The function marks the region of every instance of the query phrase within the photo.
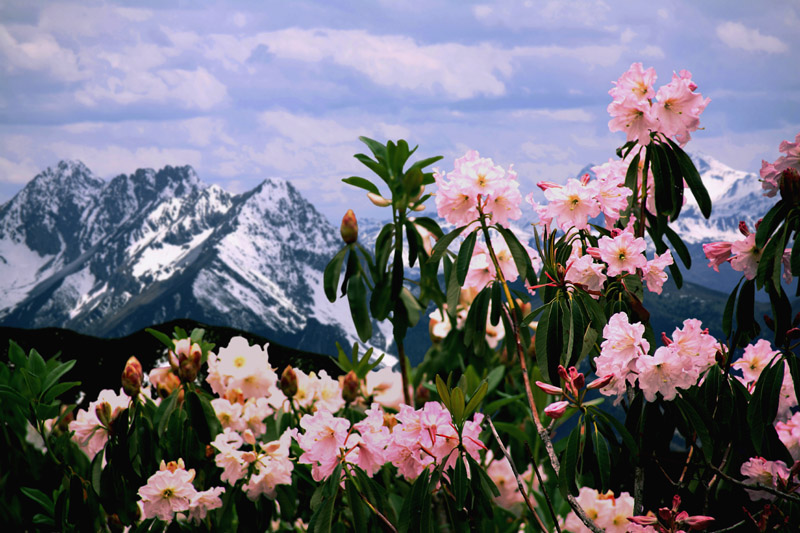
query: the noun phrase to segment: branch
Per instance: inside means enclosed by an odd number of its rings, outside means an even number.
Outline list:
[[[511,457],[499,436],[490,417],[486,417],[493,435],[498,443],[503,454],[508,461],[514,474],[520,492],[524,499],[526,504],[543,532],[548,530],[536,511],[535,510],[528,494],[526,493],[525,488],[519,473]],[[552,506],[550,506],[550,511],[558,533],[562,533],[558,524],[558,518]]]
[[[709,464],[709,467],[720,476],[724,479],[744,488],[751,490],[761,490],[785,499],[791,501],[800,503],[800,497],[783,492],[775,488],[758,483],[754,484],[749,484],[734,478],[725,473],[713,465]]]

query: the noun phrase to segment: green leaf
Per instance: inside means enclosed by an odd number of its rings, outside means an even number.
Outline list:
[[[710,198],[707,191],[697,170],[690,158],[680,147],[671,140],[667,139],[671,146],[680,166],[682,174],[692,193],[696,200],[701,211],[705,218],[710,217],[712,207]]]
[[[450,394],[447,386],[439,375],[437,373],[435,380],[437,391],[439,395],[441,401],[449,411],[450,409]]]
[[[414,169],[421,169],[434,163],[444,158],[441,156],[435,156],[420,160],[411,165],[408,170],[410,171]]]
[[[41,505],[48,513],[48,515],[52,516],[54,511],[54,504],[53,499],[40,490],[38,489],[27,487],[21,487],[20,491],[29,498]]]
[[[772,425],[777,413],[780,395],[784,374],[784,364],[780,358],[776,356],[767,368],[763,370],[755,386],[751,400],[748,406],[747,419],[754,446],[757,452],[761,454],[764,446],[765,428]]]
[[[55,368],[49,372],[44,380],[42,387],[43,392],[46,393],[50,387],[51,387],[65,374],[71,369],[73,368],[76,362],[74,359],[60,364]]]
[[[372,139],[365,136],[359,136],[359,140],[366,144],[378,161],[388,161],[387,147],[380,143]]]
[[[468,478],[463,458],[459,455],[458,459],[457,459],[454,471],[452,484],[457,508],[459,509],[463,508],[468,486]]]
[[[593,446],[598,465],[600,476],[600,490],[605,491],[609,485],[611,468],[611,464],[610,453],[607,441],[598,429],[596,423],[592,423],[593,430],[592,437]]]
[[[420,525],[423,509],[423,499],[428,491],[429,479],[429,472],[426,468],[419,476],[412,486],[404,501],[400,516],[400,521],[398,525],[398,532],[403,533],[420,531]]]
[[[727,337],[731,336],[734,309],[738,290],[743,278],[741,278],[729,296],[724,309],[722,321],[722,329],[725,336]]]
[[[755,280],[747,280],[743,284],[739,294],[739,298],[736,311],[737,327],[737,333],[740,337],[741,345],[745,345],[749,340],[757,335],[760,330],[760,327],[753,317],[754,308]]]
[[[459,426],[463,423],[465,411],[465,401],[464,394],[460,387],[457,386],[450,391],[450,411],[452,415],[454,423]]]
[[[346,490],[355,528],[355,531],[366,533],[368,526],[368,519],[365,515],[364,505],[359,494],[359,492],[354,483],[348,479],[346,483]]]
[[[636,441],[626,427],[618,420],[613,416],[599,409],[590,406],[590,411],[594,414],[598,421],[599,421],[614,429],[620,436],[625,447],[630,453],[634,460],[637,460],[639,453],[639,448]]]
[[[27,368],[27,357],[24,351],[17,343],[12,340],[9,340],[9,360],[14,366],[18,370],[23,368]]]
[[[35,349],[31,349],[28,359],[28,366],[27,370],[31,372],[31,374],[37,377],[41,380],[45,379],[46,375],[46,370],[47,366],[46,363],[40,354]]]
[[[345,255],[349,247],[345,246],[335,255],[325,268],[323,283],[324,289],[326,296],[330,302],[335,302],[337,295],[337,291],[343,263]]]
[[[342,181],[349,184],[368,191],[372,193],[380,196],[380,193],[378,187],[368,180],[357,176],[352,176],[347,178],[342,179]]]
[[[672,177],[669,171],[668,163],[666,159],[666,155],[658,143],[653,142],[647,148],[650,153],[652,158],[652,167],[655,184],[655,192],[656,210],[659,215],[670,215],[673,210],[671,188],[672,190]]]
[[[360,273],[355,273],[349,281],[347,293],[351,314],[359,337],[362,342],[366,342],[372,337],[372,325],[367,307],[366,294],[366,287]]]
[[[432,234],[438,239],[444,235],[442,230],[438,223],[432,219],[428,217],[417,217],[413,219],[413,223],[423,228],[428,231]]]
[[[800,243],[800,239],[796,233],[795,235],[795,240],[792,249],[790,257],[790,268],[792,276],[800,276]]]
[[[468,272],[477,238],[477,231],[472,231],[466,238],[460,247],[456,262],[456,266],[457,280],[459,285],[463,286]]]
[[[766,245],[767,241],[777,228],[786,218],[791,208],[782,198],[776,204],[772,206],[764,216],[756,231],[755,244],[757,248],[761,249]]]
[[[176,349],[173,340],[167,335],[151,328],[146,328],[145,330],[157,339],[163,344],[171,350]]]
[[[584,424],[582,419],[579,419],[577,426],[572,431],[569,436],[565,450],[562,457],[561,465],[561,469],[559,473],[559,485],[563,494],[570,493],[575,495],[578,491],[576,480],[578,460],[580,455],[581,439],[580,434]]]
[[[484,398],[488,391],[488,381],[484,380],[481,384],[477,390],[472,396],[466,406],[464,414],[465,418],[468,418],[477,408],[480,403]]]
[[[695,431],[702,445],[701,450],[706,459],[709,463],[713,460],[714,444],[709,428],[709,424],[701,418],[696,409],[686,400],[680,396],[675,397],[675,405],[680,410],[683,417],[689,427]],[[691,439],[692,435],[684,435],[687,441]]]
[[[513,232],[498,225],[496,227],[503,237],[507,244],[521,279],[526,279],[528,272],[533,270],[532,263],[527,251],[522,245],[516,236]]]
[[[685,244],[677,233],[668,226],[666,226],[664,230],[664,234],[672,245],[674,250],[683,263],[686,268],[691,268],[691,255]]]
[[[639,167],[640,153],[637,153],[632,160],[626,172],[625,185],[628,188],[633,191],[634,197],[637,195],[638,183]]]
[[[452,241],[460,235],[467,227],[466,225],[455,229],[449,233],[441,237],[432,250],[430,261],[439,261],[447,250],[448,247]]]
[[[69,390],[73,388],[81,385],[81,381],[75,381],[71,382],[65,382],[56,384],[51,387],[44,392],[42,396],[41,401],[46,404],[51,402],[64,393]]]
[[[181,389],[179,388],[172,392],[168,398],[162,401],[158,408],[154,417],[154,421],[158,420],[157,428],[159,437],[163,437],[167,427],[170,418],[176,407]]]

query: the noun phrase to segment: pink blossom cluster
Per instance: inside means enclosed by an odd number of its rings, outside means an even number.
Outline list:
[[[131,399],[122,391],[118,394],[111,390],[105,389],[100,392],[96,401],[90,403],[87,410],[79,409],[74,420],[69,423],[69,430],[73,432],[72,439],[88,456],[91,461],[97,453],[104,448],[109,436],[109,423],[114,420],[121,411],[128,408]]]
[[[215,393],[220,396],[224,396],[228,390],[237,389],[246,398],[268,397],[277,384],[277,375],[269,364],[266,344],[263,348],[257,345],[251,346],[243,336],[232,337],[227,347],[220,349],[218,354],[209,353],[208,360],[208,372],[207,381]]]
[[[434,343],[440,342],[449,334],[452,329],[452,324],[449,316],[447,312],[447,304],[443,304],[444,312],[439,309],[434,309],[429,315],[430,320],[429,325],[429,331],[431,338]],[[498,347],[500,342],[505,338],[505,329],[501,321],[496,325],[491,324],[491,313],[487,315],[485,340],[490,348],[494,349]],[[469,305],[459,305],[456,317],[456,329],[462,331],[470,308]]]
[[[161,462],[160,470],[149,478],[147,484],[141,487],[138,491],[144,519],[157,518],[166,522],[171,522],[175,517],[177,513],[188,513],[188,519],[197,524],[205,518],[209,510],[223,507],[220,495],[225,491],[225,487],[214,487],[205,491],[197,491],[192,482],[195,477],[194,469],[186,470],[182,459],[168,463]]]
[[[595,298],[599,297],[599,292],[609,276],[613,277],[628,274],[640,275],[650,291],[660,294],[668,277],[664,270],[674,262],[669,249],[660,255],[655,255],[650,261],[646,257],[646,243],[643,238],[635,237],[633,233],[633,225],[629,224],[625,230],[613,229],[610,236],[604,236],[599,239],[597,247],[589,247],[584,254],[577,240],[567,263],[565,279],[569,283],[582,286],[592,294]]]
[[[772,349],[770,342],[764,339],[760,339],[756,343],[748,345],[744,350],[741,358],[730,365],[742,372],[742,376],[736,377],[752,392],[761,374],[780,352]],[[790,417],[792,409],[799,404],[794,391],[794,385],[788,365],[784,360],[784,375],[779,397],[777,420],[784,420]]]
[[[616,496],[610,490],[606,493],[601,493],[594,489],[586,487],[581,487],[577,499],[589,518],[593,520],[598,527],[609,533],[627,533],[630,523],[627,519],[633,515],[634,498],[628,492],[623,492]],[[566,517],[563,526],[563,530],[573,533],[586,533],[591,532],[572,510]]]
[[[228,427],[216,437],[210,445],[218,451],[215,457],[215,464],[224,471],[221,476],[222,481],[234,486],[245,477],[246,481],[241,488],[253,502],[261,495],[274,499],[276,495],[276,486],[282,484],[291,485],[294,465],[290,457],[290,443],[294,430],[287,430],[278,440],[265,443],[257,441],[252,431],[246,430],[241,434]]]
[[[312,415],[303,415],[299,426],[305,431],[295,433],[295,438],[304,452],[299,459],[300,463],[311,464],[313,480],[321,481],[329,477],[339,464],[356,465],[372,477],[386,462],[395,465],[401,475],[410,480],[418,477],[424,469],[445,462],[446,467],[452,467],[455,463],[459,438],[449,413],[439,402],[427,402],[421,409],[415,410],[403,403],[394,420],[377,404],[373,404],[366,412],[366,418],[352,426],[349,420],[333,416],[330,412],[318,411]],[[483,415],[479,413],[466,423],[462,433],[464,449],[475,459],[479,459],[478,450],[485,447],[479,439],[480,427]]]
[[[525,198],[533,206],[541,221],[549,227],[554,219],[558,221],[558,227],[567,232],[573,229],[588,229],[590,220],[603,212],[607,227],[611,227],[620,218],[620,211],[627,207],[627,199],[633,192],[624,185],[627,166],[623,169],[624,162],[610,162],[592,168],[598,178],[592,180],[587,173],[580,179],[569,178],[564,186],[549,182],[539,182],[538,186],[544,191],[544,195],[548,202],[542,206],[536,203],[531,193]]]
[[[667,402],[673,400],[680,389],[687,389],[696,384],[704,372],[715,364],[715,359],[719,346],[718,341],[701,328],[701,321],[694,319],[685,320],[682,328],[676,328],[671,340],[664,335],[665,346],[657,348],[653,355],[649,355],[650,344],[644,337],[644,326],[640,323],[631,324],[625,313],[617,313],[611,317],[603,332],[604,340],[601,346],[601,354],[595,359],[597,376],[615,375],[610,383],[600,391],[605,395],[621,397],[626,388],[626,383],[639,386],[647,401],[655,401],[659,392]]]
[[[719,265],[728,262],[734,270],[743,272],[748,281],[755,278],[763,249],[757,248],[755,240],[756,234],[751,232],[743,220],[738,226],[744,238],[731,242],[723,241],[703,244],[704,253],[709,262],[708,266],[719,272]],[[783,278],[786,283],[791,283],[792,277],[790,266],[791,248],[786,248],[782,257],[783,271]]]
[[[652,67],[644,70],[641,63],[634,63],[615,83],[615,87],[608,92],[614,99],[607,109],[612,118],[609,122],[610,131],[622,131],[626,133],[628,141],[635,141],[644,147],[651,142],[650,132],[659,133],[668,138],[676,138],[682,146],[690,140],[690,133],[699,129],[699,118],[710,100],[695,92],[697,85],[692,81],[690,72],[684,69],[678,74],[673,73],[672,81],[655,91],[656,72]]]
[[[769,461],[762,457],[753,457],[743,464],[740,469],[740,473],[747,478],[743,482],[749,485],[760,485],[784,491],[792,484],[793,492],[800,492],[800,481],[795,470],[793,473],[783,461]],[[763,499],[773,501],[777,496],[764,490],[746,489],[752,501]]]
[[[466,225],[478,219],[480,213],[491,216],[492,223],[508,226],[508,220],[518,220],[521,216],[520,204],[522,199],[516,173],[510,166],[507,171],[488,158],[481,158],[476,150],[470,150],[462,157],[455,160],[453,172],[445,173],[434,168],[434,176],[438,189],[436,193],[436,203],[439,216],[457,226]]]
[[[777,193],[784,179],[791,175],[797,176],[800,171],[800,132],[795,136],[795,142],[791,142],[784,140],[779,146],[779,151],[784,154],[771,164],[762,159],[762,166],[760,173],[764,195],[768,197],[774,197]]]

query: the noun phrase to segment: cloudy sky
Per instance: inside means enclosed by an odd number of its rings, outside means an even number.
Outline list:
[[[143,167],[191,164],[204,181],[241,193],[268,177],[287,177],[334,221],[350,206],[366,210],[366,201],[340,182],[344,176],[369,174],[351,155],[365,149],[356,139],[363,134],[380,140],[406,138],[423,156],[444,155],[443,169],[452,168],[452,160],[472,148],[504,165],[514,164],[526,190],[539,180],[562,181],[589,163],[606,161],[625,136],[607,131],[610,85],[635,61],[657,68],[658,86],[669,81],[674,70],[689,69],[702,94],[712,99],[688,149],[702,151],[737,169],[757,171],[761,159],[775,160],[779,142],[800,132],[799,1],[663,1],[655,9],[640,1],[548,0],[469,2],[455,0],[269,1],[237,2],[192,1],[78,2],[3,0],[0,4],[0,203],[8,200],[41,170],[63,159],[79,159],[105,179]]]

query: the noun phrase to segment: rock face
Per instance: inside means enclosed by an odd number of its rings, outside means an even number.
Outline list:
[[[10,201],[0,207],[0,325],[30,328],[55,326],[103,337],[122,336],[149,325],[177,318],[187,318],[247,330],[290,346],[321,353],[335,353],[335,342],[353,345],[355,332],[345,300],[329,303],[322,290],[323,268],[340,246],[337,230],[288,182],[271,178],[245,194],[233,195],[216,186],[204,185],[191,167],[166,167],[158,171],[144,169],[103,182],[80,162],[62,162],[38,175]],[[386,339],[378,329],[372,345],[385,346]]]

